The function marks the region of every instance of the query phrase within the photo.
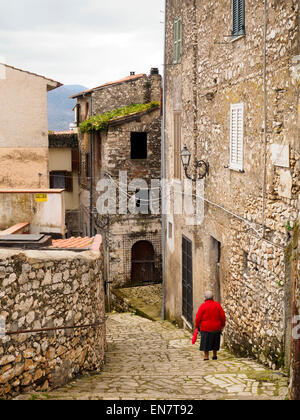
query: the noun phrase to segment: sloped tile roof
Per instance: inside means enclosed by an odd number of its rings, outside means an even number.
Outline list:
[[[102,243],[102,237],[101,235],[97,235],[94,237],[73,237],[66,239],[52,240],[52,246],[49,248],[56,249],[89,249],[95,251],[99,250],[100,247]]]
[[[73,99],[83,95],[88,94],[106,87],[119,84],[124,83],[138,79],[142,77],[146,76],[146,74],[142,73],[140,74],[129,76],[126,77],[116,81],[108,82],[97,87],[84,91],[83,91],[69,97]]]
[[[70,237],[72,238],[65,239],[53,240],[52,243],[52,247],[50,248],[67,248],[65,249],[72,248],[88,248],[92,245],[94,238],[87,237],[81,238],[83,237]]]

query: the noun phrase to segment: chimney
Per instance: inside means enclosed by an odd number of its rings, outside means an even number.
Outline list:
[[[133,70],[131,73],[130,71],[130,76],[134,76],[135,74],[135,72]]]
[[[157,68],[151,68],[150,73],[150,75],[159,75],[159,69]]]

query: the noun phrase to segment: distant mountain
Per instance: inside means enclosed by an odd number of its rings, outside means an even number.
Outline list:
[[[61,131],[68,130],[70,123],[74,122],[74,113],[73,109],[76,104],[76,100],[69,99],[72,95],[88,89],[86,87],[79,85],[66,85],[53,90],[48,93],[48,124],[49,130],[54,131]]]

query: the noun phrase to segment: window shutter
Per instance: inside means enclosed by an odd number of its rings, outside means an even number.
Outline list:
[[[232,35],[236,35],[238,32],[238,0],[233,0],[232,12],[233,14],[233,20]]]
[[[174,62],[175,64],[180,62],[181,56],[182,35],[182,21],[181,17],[175,21],[174,24]]]
[[[232,3],[232,36],[237,36],[244,35],[245,33],[245,0],[233,0]]]
[[[79,172],[79,150],[77,149],[72,149],[72,171],[77,172]]]
[[[239,35],[241,35],[245,34],[245,0],[239,0],[238,9],[239,9],[238,20],[238,29]]]
[[[231,105],[230,118],[230,168],[236,170],[244,170],[244,104],[239,104]]]
[[[73,192],[73,176],[72,172],[66,172],[65,176],[66,178],[65,184],[65,188],[67,192]]]

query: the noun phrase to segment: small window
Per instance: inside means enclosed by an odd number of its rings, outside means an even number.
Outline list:
[[[143,132],[132,132],[131,135],[131,159],[147,159],[147,133]]]
[[[89,153],[86,153],[85,156],[85,174],[86,178],[89,178],[90,176],[90,157]]]
[[[50,172],[50,188],[53,189],[64,189],[68,192],[72,192],[73,190],[73,179],[72,174],[71,172],[63,171],[54,171]]]
[[[231,105],[230,116],[230,168],[236,170],[243,171],[244,167],[244,103],[237,104]]]
[[[243,35],[245,35],[245,0],[233,0],[232,5],[232,36],[235,37]]]
[[[80,104],[77,104],[74,109],[75,111],[75,122],[77,126],[78,127],[81,121],[80,115],[81,111],[81,107]]]
[[[85,120],[89,118],[89,102],[86,102],[85,107]]]
[[[172,239],[173,235],[173,224],[170,222],[169,221],[168,228],[168,238],[171,239]]]
[[[138,213],[145,214],[149,214],[149,205],[150,207],[149,198],[149,191],[146,189],[142,189],[138,188],[136,191],[135,195],[136,201],[136,212]]]
[[[180,62],[181,61],[182,45],[182,19],[180,16],[174,23],[174,64],[176,64]]]

